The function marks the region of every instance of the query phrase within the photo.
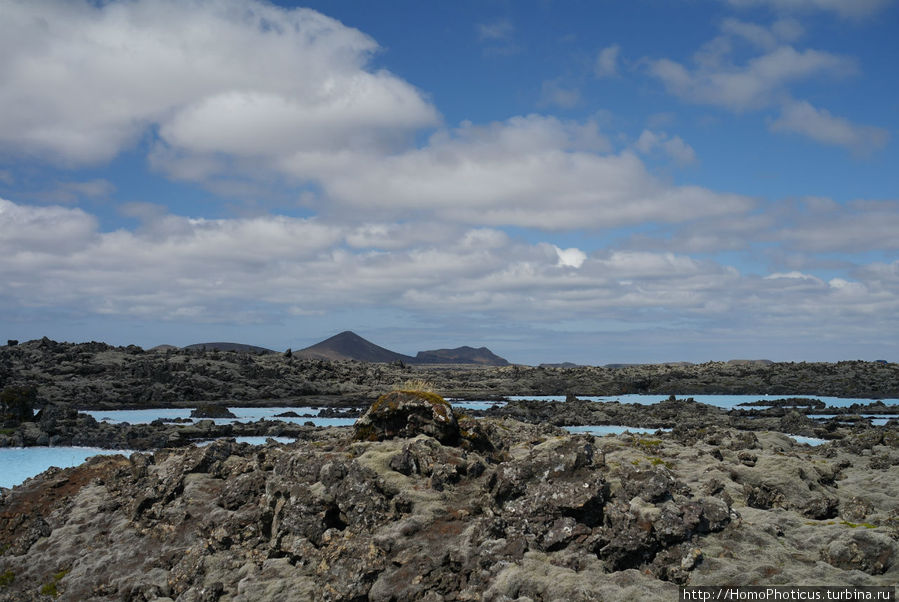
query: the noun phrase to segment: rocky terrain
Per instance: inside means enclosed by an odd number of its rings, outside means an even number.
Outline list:
[[[528,424],[504,417],[476,420],[456,413],[438,395],[407,392],[381,396],[354,428],[305,429],[296,444],[255,447],[223,439],[207,446],[94,458],[78,468],[49,471],[0,495],[0,600],[293,600],[675,600],[679,585],[774,585],[779,584],[892,585],[899,581],[899,439],[894,429],[866,429],[813,449],[776,433],[739,431],[716,425],[697,427],[687,420],[669,433],[602,437],[574,436],[548,423]]]
[[[591,367],[469,366],[440,366],[305,359],[293,355],[190,350],[146,351],[136,346],[114,347],[101,343],[72,344],[43,339],[0,348],[0,390],[9,386],[35,386],[40,392],[42,403],[61,402],[83,409],[111,409],[153,407],[195,407],[198,402],[215,401],[233,405],[322,405],[367,406],[382,392],[411,381],[428,381],[431,387],[445,396],[483,399],[508,395],[618,395],[630,393],[650,393],[662,395],[723,394],[815,395],[872,398],[899,398],[899,365],[873,362],[807,363],[736,363],[716,362],[694,365],[650,365],[615,368]]]

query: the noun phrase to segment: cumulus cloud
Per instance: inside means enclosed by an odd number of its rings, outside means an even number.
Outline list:
[[[690,254],[726,252],[742,252],[756,255],[763,253],[776,268],[775,274],[788,274],[797,267],[814,266],[844,269],[854,262],[867,262],[866,254],[877,252],[889,253],[899,250],[899,242],[893,233],[899,230],[899,200],[857,200],[842,204],[826,198],[811,197],[793,200],[784,199],[768,203],[736,219],[718,216],[698,219],[676,226],[663,237],[644,234],[632,236],[627,244],[630,249],[667,250]],[[842,254],[839,261],[825,258],[834,253]]]
[[[280,216],[205,220],[160,213],[151,207],[134,208],[149,224],[138,231],[100,232],[96,218],[74,207],[31,207],[0,200],[0,276],[5,284],[0,307],[8,315],[23,308],[50,307],[83,315],[188,322],[252,322],[276,320],[258,308],[277,316],[314,316],[340,309],[386,309],[433,320],[445,315],[469,315],[533,325],[567,319],[588,324],[608,322],[665,330],[676,324],[692,324],[708,332],[778,340],[798,334],[826,338],[830,322],[841,320],[841,337],[895,331],[899,305],[899,268],[896,263],[872,264],[853,273],[824,280],[806,272],[773,272],[768,277],[743,274],[732,266],[669,251],[602,248],[590,253],[545,242],[527,243],[490,228],[461,229],[429,241],[401,225],[383,222],[351,227],[321,221]],[[392,238],[403,242],[392,245],[385,242]]]
[[[594,74],[599,78],[615,76],[618,72],[618,62],[620,51],[620,45],[614,44],[603,49],[598,53],[594,67]]]
[[[825,144],[844,147],[860,154],[868,154],[885,146],[889,138],[889,134],[885,129],[870,126],[855,124],[846,119],[832,115],[828,110],[817,108],[807,101],[792,101],[783,105],[780,117],[769,124],[771,131],[796,133]]]
[[[822,74],[828,75],[852,73],[856,68],[852,60],[826,52],[809,49],[800,51],[788,46],[782,46],[750,60],[744,65],[731,65],[709,68],[701,65],[691,70],[676,62],[668,59],[660,59],[650,63],[650,73],[663,82],[669,92],[687,101],[717,106],[738,112],[770,106],[787,90],[790,83]]]
[[[188,3],[166,0],[102,3],[49,0],[38,2],[5,2],[0,30],[0,147],[35,154],[69,166],[104,162],[134,144],[150,127],[156,127],[164,146],[210,162],[216,153],[260,156],[299,150],[330,152],[348,147],[384,147],[401,135],[438,122],[438,114],[418,90],[388,72],[367,70],[368,59],[379,47],[369,36],[309,9],[284,9],[256,0],[205,0]]]
[[[771,131],[797,133],[820,143],[846,147],[860,154],[866,154],[884,147],[889,137],[886,130],[872,126],[860,125],[816,107],[806,101],[793,99],[792,88],[803,80],[840,78],[856,73],[858,68],[854,59],[820,50],[810,49],[798,50],[788,43],[797,39],[803,32],[801,25],[791,19],[782,19],[767,27],[734,19],[727,19],[721,23],[721,34],[700,48],[695,55],[693,67],[665,58],[647,62],[649,73],[662,82],[670,93],[688,102],[716,106],[738,113],[781,107],[780,117],[768,124]],[[747,43],[757,51],[762,52],[741,63],[734,60],[734,43],[739,40]]]
[[[665,132],[655,132],[648,130],[644,130],[634,145],[636,149],[645,154],[653,153],[655,150],[660,149],[673,160],[680,165],[688,165],[696,162],[696,156],[693,148],[678,136],[669,137]]]
[[[21,254],[63,255],[85,247],[93,243],[97,235],[97,220],[92,216],[79,209],[70,209],[57,206],[43,207],[32,207],[13,203],[0,198],[0,254],[8,259]]]
[[[556,246],[553,246],[558,256],[558,266],[578,268],[586,261],[587,257],[586,253],[577,248],[572,248],[562,249]]]
[[[342,170],[322,176],[321,183],[330,200],[329,211],[351,208],[354,216],[375,212],[409,216],[424,213],[449,221],[493,226],[510,225],[546,229],[605,228],[648,221],[680,222],[702,215],[723,215],[743,212],[755,203],[749,198],[691,186],[675,186],[657,180],[634,153],[625,151],[617,154],[598,152],[610,145],[594,123],[564,122],[554,118],[533,115],[484,126],[466,124],[453,131],[441,131],[422,148],[384,158],[366,156],[350,157]],[[284,168],[300,172],[317,168],[314,157],[298,156]],[[343,176],[346,171],[355,174],[351,179]]]

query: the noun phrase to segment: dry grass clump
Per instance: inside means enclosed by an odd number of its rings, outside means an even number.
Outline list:
[[[397,389],[404,391],[417,391],[434,393],[436,391],[433,383],[425,379],[408,379]]]

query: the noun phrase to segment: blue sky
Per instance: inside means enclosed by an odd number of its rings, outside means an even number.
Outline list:
[[[245,0],[144,0],[97,2],[0,0],[0,336],[151,345],[232,340],[280,349],[304,347],[347,328],[399,352],[482,344],[516,363],[570,361],[589,364],[765,358],[784,361],[896,358],[899,351],[899,85],[897,79],[899,4],[893,0],[718,0],[381,2],[337,0],[304,3]]]

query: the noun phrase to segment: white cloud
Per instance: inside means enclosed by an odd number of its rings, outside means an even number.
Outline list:
[[[743,66],[731,65],[709,68],[702,65],[691,71],[679,63],[664,58],[650,63],[650,73],[662,81],[671,93],[685,100],[698,103],[718,106],[737,112],[769,106],[786,92],[790,83],[822,74],[829,76],[851,73],[856,69],[852,60],[823,51],[811,50],[798,51],[789,46],[781,46],[763,55],[751,59]]]
[[[586,253],[577,248],[572,248],[562,249],[556,246],[554,246],[556,252],[558,256],[558,266],[578,268],[586,261],[587,257]]]
[[[618,72],[618,62],[620,51],[620,45],[614,44],[603,49],[598,53],[594,67],[594,73],[598,78],[616,76]]]
[[[889,133],[881,128],[855,124],[843,118],[835,116],[825,109],[818,109],[806,101],[792,101],[783,105],[780,117],[771,123],[769,127],[774,131],[798,133],[819,142],[830,145],[842,146],[861,154],[866,154],[884,147],[889,139]]]
[[[653,153],[656,149],[660,149],[679,165],[689,165],[696,161],[695,150],[678,136],[670,137],[664,132],[655,132],[648,130],[644,130],[634,145],[636,149],[645,154]]]
[[[80,210],[60,207],[33,207],[0,200],[0,278],[5,282],[0,307],[6,316],[25,308],[48,307],[78,315],[197,323],[213,321],[271,323],[290,316],[314,316],[374,307],[434,320],[446,315],[476,315],[490,321],[501,315],[505,323],[557,323],[561,318],[591,324],[611,321],[628,331],[634,323],[650,329],[688,323],[707,332],[782,340],[800,335],[825,340],[834,321],[839,319],[841,337],[895,331],[899,305],[899,266],[880,262],[825,281],[808,272],[773,272],[767,277],[748,276],[729,266],[676,253],[608,248],[586,252],[549,243],[528,244],[492,229],[453,230],[451,234],[426,240],[401,224],[384,222],[348,227],[283,216],[204,220],[157,213],[152,207],[136,208],[150,224],[138,231],[99,232],[96,218]],[[404,241],[391,247],[384,240]]]
[[[423,214],[454,222],[494,226],[511,225],[546,229],[605,228],[648,221],[680,222],[702,215],[721,215],[744,211],[754,202],[738,195],[724,194],[693,186],[674,186],[655,179],[636,156],[629,152],[602,154],[596,151],[609,145],[594,123],[581,124],[533,115],[484,126],[465,125],[455,131],[437,133],[426,147],[385,158],[367,156],[348,156],[342,170],[324,174],[320,182],[331,202],[323,210],[351,210],[353,215],[388,214],[403,216]],[[302,173],[319,169],[315,156],[301,155],[284,167]],[[350,179],[342,174],[349,172],[355,174]]]
[[[32,207],[19,205],[0,198],[0,253],[7,261],[18,255],[25,254],[30,261],[36,255],[58,256],[73,252],[92,244],[96,237],[97,219],[78,209],[68,209],[56,206],[46,207]],[[17,281],[6,281],[12,285]]]
[[[833,12],[842,17],[858,18],[873,15],[888,5],[892,0],[726,0],[729,4],[740,7],[744,7],[760,5],[766,5],[776,10],[788,12],[804,12],[816,10]]]
[[[369,36],[309,9],[284,9],[255,0],[202,0],[186,3],[169,0],[137,0],[133,2],[98,3],[52,1],[4,3],[0,35],[0,148],[38,154],[63,164],[87,164],[105,161],[131,146],[150,126],[157,126],[164,144],[197,160],[216,153],[262,156],[311,148],[325,153],[348,147],[383,147],[408,132],[439,121],[435,110],[414,87],[384,71],[371,72],[365,68],[377,45]]]

